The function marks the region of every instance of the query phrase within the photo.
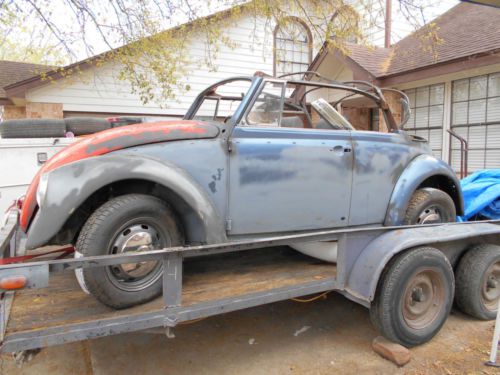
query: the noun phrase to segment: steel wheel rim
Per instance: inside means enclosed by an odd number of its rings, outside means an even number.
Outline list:
[[[156,225],[147,219],[136,219],[131,223],[127,223],[120,228],[110,242],[108,249],[108,254],[121,254],[131,252],[140,252],[163,248],[170,246],[171,242],[170,238],[163,232],[159,231]],[[144,290],[154,284],[162,276],[162,264],[158,261],[144,261],[146,262],[129,263],[114,265],[106,268],[108,278],[114,286],[124,291],[132,292]]]
[[[422,210],[422,211],[418,217],[417,220],[417,224],[428,224],[441,223],[445,222],[444,218],[443,211],[439,206],[435,205],[431,205]]]
[[[496,311],[498,307],[498,299],[500,296],[500,260],[490,265],[483,277],[483,280],[481,294],[481,298],[482,302],[486,309],[490,311]]]
[[[434,322],[438,317],[444,305],[445,297],[445,292],[444,281],[436,269],[424,269],[415,273],[411,278],[407,286],[403,295],[402,306],[403,318],[406,324],[411,328],[417,330],[424,329]]]

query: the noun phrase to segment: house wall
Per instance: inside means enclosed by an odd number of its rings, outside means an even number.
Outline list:
[[[2,121],[7,120],[14,119],[18,119],[25,118],[26,116],[26,107],[24,106],[9,105],[5,105],[1,107],[1,115],[0,117]]]
[[[452,165],[458,173],[460,169],[460,146],[459,141],[449,135],[448,130],[452,130],[469,141],[468,169],[469,173],[486,168],[500,168],[500,121],[490,121],[483,119],[478,123],[468,126],[453,126],[457,124],[453,119],[453,104],[452,91],[454,82],[467,78],[483,76],[500,72],[500,64],[465,70],[458,72],[406,83],[394,87],[403,90],[408,90],[425,86],[441,84],[444,88],[443,113],[439,135],[435,133],[426,136],[433,147],[442,149],[441,158]],[[496,111],[500,112],[500,100],[488,100],[490,112]],[[440,141],[441,145],[435,145],[436,141]]]
[[[242,75],[252,75],[257,71],[262,71],[268,74],[273,75],[273,37],[274,25],[266,23],[263,19],[256,19],[250,15],[242,16],[233,24],[227,27],[224,33],[231,41],[235,48],[225,45],[221,45],[216,57],[212,62],[216,69],[211,69],[206,66],[205,61],[207,55],[205,38],[201,36],[192,38],[187,49],[189,64],[187,68],[188,74],[182,77],[181,82],[190,86],[190,90],[186,92],[179,92],[177,98],[162,103],[152,102],[143,104],[137,94],[133,94],[129,83],[118,79],[120,66],[109,63],[99,67],[94,67],[74,76],[59,80],[28,91],[25,98],[29,102],[58,103],[62,104],[64,112],[120,113],[124,114],[180,116],[184,115],[197,94],[211,84],[219,80],[233,76]],[[313,55],[318,51],[314,50]],[[317,45],[322,43],[313,43]]]
[[[23,105],[6,105],[2,107],[2,112],[0,117],[2,121],[14,119],[31,118],[63,118],[63,105],[60,103],[48,103],[32,102],[28,102]]]

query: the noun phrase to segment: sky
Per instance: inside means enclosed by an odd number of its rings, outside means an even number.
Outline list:
[[[415,26],[410,24],[401,10],[399,0],[392,0],[392,28],[391,43],[395,43],[415,30]],[[428,0],[428,4],[424,9],[423,18],[419,16],[419,20],[421,23],[424,19],[426,23],[434,19],[456,5],[460,3],[460,1],[454,0]],[[383,20],[381,19],[378,24],[380,30],[372,40],[373,44],[379,46],[384,46],[384,41]]]

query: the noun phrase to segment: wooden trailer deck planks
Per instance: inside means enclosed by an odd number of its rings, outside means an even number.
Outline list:
[[[334,279],[336,275],[336,266],[303,255],[287,247],[262,249],[188,259],[184,263],[182,306],[188,306],[207,301],[242,296],[249,293],[264,292],[271,289],[326,279]],[[114,310],[103,305],[91,296],[84,293],[80,288],[75,278],[74,271],[51,274],[49,287],[41,289],[28,289],[17,292],[14,299],[6,334],[31,331],[124,316],[130,316],[163,309],[162,299],[158,298],[148,303],[123,310]]]

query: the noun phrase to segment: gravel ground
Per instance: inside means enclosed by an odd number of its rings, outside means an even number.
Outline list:
[[[136,333],[120,335],[44,349],[29,362],[18,368],[10,355],[2,355],[1,374],[87,374],[106,375],[127,373],[134,374],[305,374],[498,374],[499,370],[482,365],[488,358],[494,322],[480,322],[454,311],[441,331],[431,342],[411,350],[413,360],[402,369],[378,356],[371,348],[371,340],[378,335],[370,323],[368,310],[335,293],[330,293],[327,298],[310,303],[287,301],[210,318],[191,324],[177,327],[174,331],[176,338],[170,340],[161,334]]]

